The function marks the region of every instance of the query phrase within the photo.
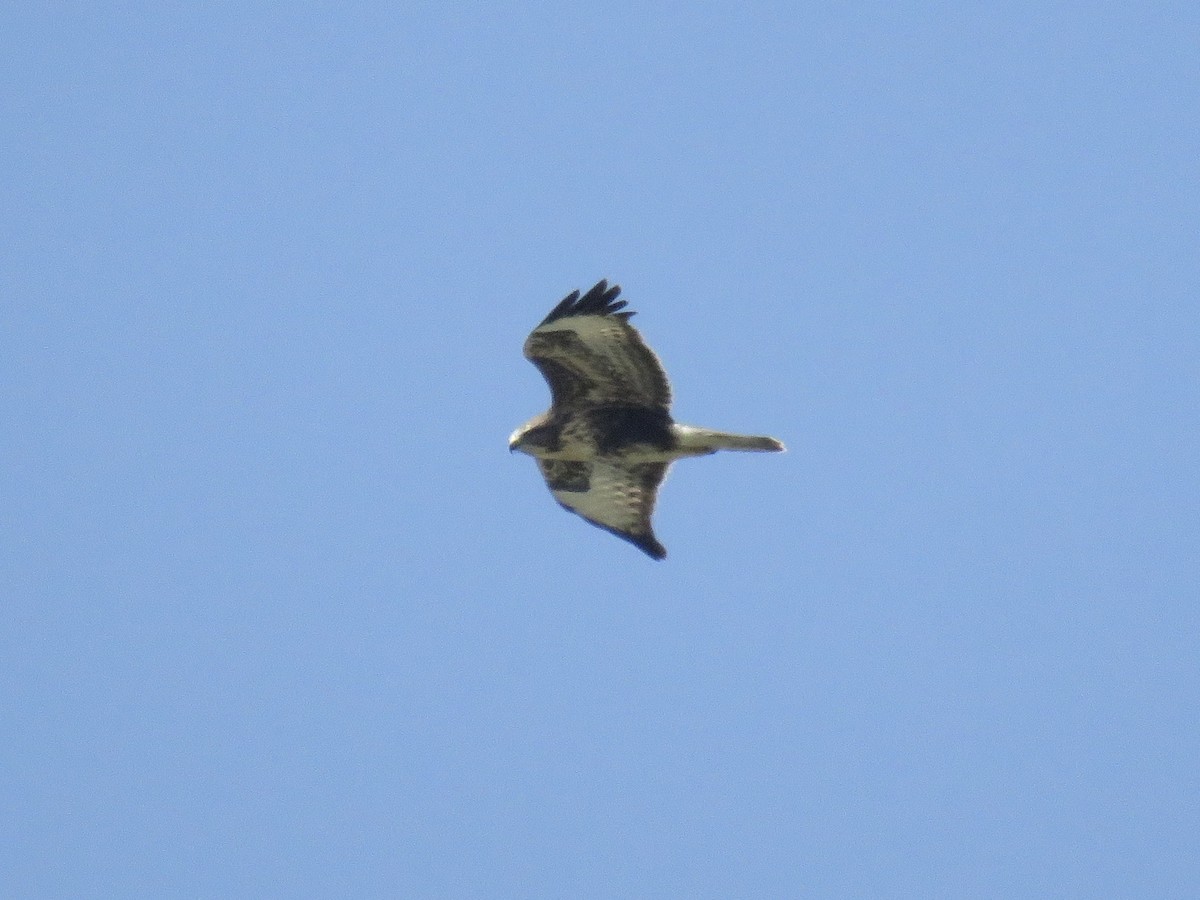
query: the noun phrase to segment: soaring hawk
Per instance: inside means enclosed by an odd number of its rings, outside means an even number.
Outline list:
[[[578,290],[564,298],[528,336],[523,353],[537,366],[550,386],[552,407],[519,428],[509,438],[509,448],[534,456],[552,494],[563,507],[638,547],[654,559],[665,558],[666,550],[653,533],[651,518],[657,493],[670,464],[679,458],[707,455],[723,449],[746,451],[783,451],[783,443],[771,437],[741,435],[676,424],[669,413],[671,391],[661,363],[627,320],[635,313],[623,310],[627,301],[616,301],[621,289],[602,280],[581,297]]]

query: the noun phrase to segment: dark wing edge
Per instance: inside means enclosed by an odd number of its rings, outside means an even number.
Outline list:
[[[606,531],[630,543],[655,560],[663,560],[667,555],[666,548],[657,540],[653,533],[637,534],[620,531],[614,528],[595,521],[581,515],[581,518],[598,528]],[[576,510],[569,510],[577,514]]]
[[[621,312],[628,302],[615,300],[622,290],[618,284],[609,287],[606,279],[602,279],[582,296],[578,290],[571,292],[539,323],[538,327],[569,316],[584,315],[612,316],[625,320],[636,313],[632,311]]]

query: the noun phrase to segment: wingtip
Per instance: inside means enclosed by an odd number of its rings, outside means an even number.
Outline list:
[[[620,538],[636,547],[651,558],[657,560],[663,560],[667,555],[667,550],[657,539],[652,532],[639,533],[624,531],[588,518],[584,517],[589,523]],[[569,510],[576,513],[576,510]]]
[[[621,292],[621,286],[614,284],[610,286],[608,279],[602,279],[585,293],[575,290],[562,299],[539,324],[539,327],[570,316],[582,315],[611,316],[625,321],[634,313],[631,311],[620,312],[627,305],[627,301],[617,299]]]
[[[659,561],[663,560],[667,555],[667,550],[658,540],[651,535],[644,535],[637,538],[630,538],[631,542],[654,560]]]

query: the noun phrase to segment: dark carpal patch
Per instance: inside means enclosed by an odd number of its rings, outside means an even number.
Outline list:
[[[591,463],[582,462],[542,459],[539,463],[548,486],[552,491],[587,492],[590,487]]]
[[[602,407],[586,411],[586,415],[596,437],[598,451],[602,454],[612,454],[632,445],[648,445],[664,451],[672,448],[675,442],[671,432],[672,418],[664,409],[637,407]]]

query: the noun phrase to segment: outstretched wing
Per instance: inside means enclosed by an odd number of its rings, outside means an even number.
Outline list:
[[[658,489],[666,474],[667,463],[648,463],[626,464],[618,459],[602,459],[591,462],[580,462],[538,459],[538,465],[554,497],[562,506],[598,526],[628,541],[656,560],[666,557],[666,549],[655,537],[650,521]]]
[[[610,404],[667,409],[671,399],[668,381],[659,360],[627,321],[634,313],[622,310],[627,302],[615,300],[621,289],[602,280],[581,297],[576,290],[561,301],[528,337],[523,352],[539,369],[549,383],[554,407],[601,405]]]

